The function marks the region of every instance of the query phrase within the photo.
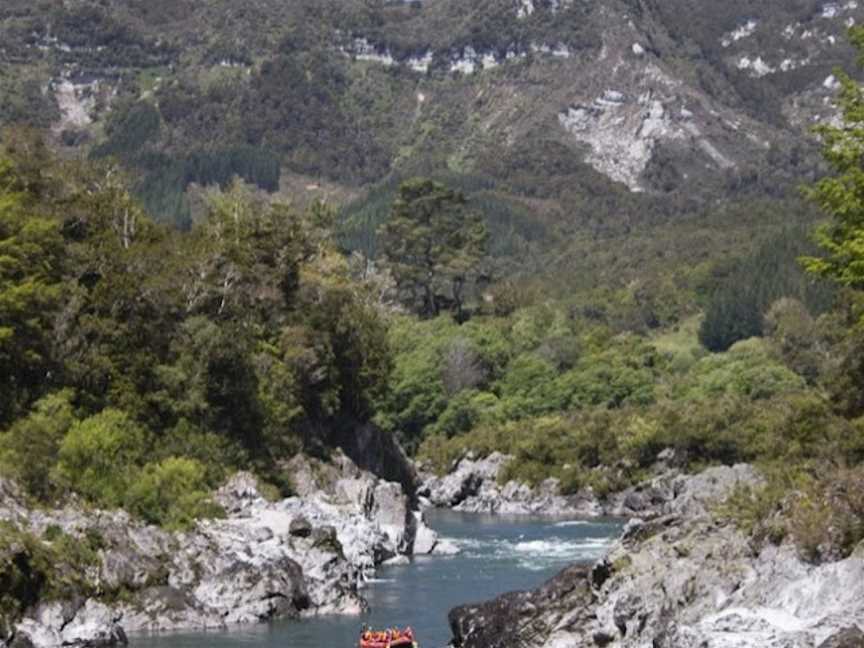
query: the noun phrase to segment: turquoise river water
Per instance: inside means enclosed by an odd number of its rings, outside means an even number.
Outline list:
[[[287,621],[220,632],[130,637],[130,648],[354,648],[361,624],[367,623],[374,626],[411,625],[422,648],[442,648],[450,638],[446,615],[450,609],[461,604],[485,600],[509,591],[535,587],[572,562],[593,560],[601,556],[622,529],[618,521],[553,520],[521,517],[511,518],[462,514],[446,511],[430,511],[427,516],[430,524],[443,537],[451,539],[463,550],[459,555],[419,557],[406,566],[381,567],[363,592],[370,605],[369,613],[360,617],[320,617],[299,621]]]

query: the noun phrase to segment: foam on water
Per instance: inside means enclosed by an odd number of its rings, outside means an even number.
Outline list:
[[[544,570],[555,564],[561,564],[579,561],[595,560],[603,555],[610,545],[610,541],[605,538],[586,538],[575,541],[552,537],[546,540],[535,540],[516,543],[513,547],[514,551],[519,555],[518,563],[523,568],[534,571]]]
[[[611,545],[612,541],[608,536],[591,536],[575,539],[552,535],[541,539],[525,539],[521,537],[513,539],[501,538],[447,538],[457,545],[465,556],[481,560],[508,563],[515,563],[518,567],[534,571],[544,570],[557,564],[565,564],[577,561],[592,561],[600,558]]]
[[[594,524],[594,523],[584,520],[575,520],[571,521],[564,521],[556,523],[552,526],[562,528],[580,526],[588,526]]]

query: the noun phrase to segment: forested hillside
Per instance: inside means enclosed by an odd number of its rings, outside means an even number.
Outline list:
[[[317,204],[302,212],[260,200],[239,182],[208,202],[206,220],[185,234],[155,224],[127,192],[122,171],[111,165],[56,161],[36,138],[9,132],[0,170],[0,224],[2,231],[2,266],[0,273],[0,364],[3,380],[0,419],[3,428],[0,464],[36,498],[52,502],[70,489],[103,507],[123,506],[151,521],[183,526],[202,511],[207,492],[239,468],[253,469],[273,487],[290,493],[290,482],[279,466],[300,450],[318,453],[333,445],[328,432],[366,420],[383,389],[389,366],[385,325],[364,288],[349,279],[346,262],[331,244],[332,210]]]
[[[562,242],[568,226],[604,230],[624,222],[666,221],[698,212],[717,198],[785,197],[802,180],[813,177],[818,160],[808,126],[835,113],[830,104],[835,64],[851,68],[854,54],[845,37],[846,27],[863,16],[857,5],[806,0],[776,3],[613,0],[603,2],[531,0],[392,2],[381,0],[336,0],[161,2],[71,0],[41,3],[11,0],[0,7],[2,121],[50,128],[56,142],[72,155],[117,156],[136,171],[136,193],[159,220],[188,226],[195,210],[194,185],[225,184],[236,174],[268,191],[356,198],[345,213],[344,244],[374,254],[374,234],[399,181],[416,174],[448,179],[478,199],[492,231],[495,251],[512,255]]]

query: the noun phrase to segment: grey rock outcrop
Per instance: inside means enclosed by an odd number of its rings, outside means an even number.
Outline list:
[[[600,500],[589,487],[573,495],[560,495],[558,479],[549,478],[534,488],[515,481],[499,484],[499,474],[511,457],[497,452],[483,458],[465,457],[458,462],[451,472],[441,477],[420,471],[422,482],[418,492],[423,502],[433,507],[452,508],[462,512],[514,515],[536,515],[586,517],[634,517],[646,519],[673,513],[692,515],[705,512],[705,503],[715,500],[718,493],[724,493],[740,480],[757,481],[759,477],[750,465],[712,468],[699,475],[688,475],[662,464],[656,467],[659,476]]]
[[[488,602],[458,607],[451,611],[448,618],[455,645],[466,648],[480,647],[487,648],[509,648],[513,646],[540,645],[530,642],[549,627],[556,627],[562,624],[578,628],[590,622],[590,607],[593,597],[589,581],[590,568],[583,566],[570,566],[536,590],[529,592],[512,592]],[[586,635],[582,639],[589,645],[590,636]],[[544,611],[542,618],[537,613],[538,609]]]
[[[724,466],[712,467],[696,475],[686,475],[674,470],[667,470],[650,480],[612,496],[602,506],[605,515],[646,519],[667,515],[676,515],[690,517],[696,517],[708,514],[710,509],[718,500],[724,498],[738,483],[755,484],[760,482],[761,478],[753,467],[747,464],[741,464],[730,467]]]
[[[124,511],[85,511],[72,505],[62,510],[29,510],[12,484],[0,482],[0,519],[8,520],[40,537],[51,527],[75,537],[97,535],[101,540],[97,563],[86,576],[96,592],[121,592],[125,595],[38,604],[27,610],[6,642],[16,647],[107,646],[125,642],[127,632],[217,628],[275,618],[317,614],[359,614],[367,608],[358,588],[383,561],[410,554],[419,537],[418,550],[431,551],[437,539],[398,482],[387,482],[358,468],[348,457],[336,451],[331,463],[318,465],[306,457],[295,458],[292,465],[300,497],[268,502],[260,493],[254,475],[237,473],[214,497],[227,513],[225,519],[201,521],[192,532],[172,533],[133,520]]]
[[[407,457],[402,448],[392,435],[371,424],[359,426],[342,426],[333,441],[350,460],[361,470],[374,475],[386,482],[394,482],[401,485],[403,493],[407,495],[412,508],[416,508],[416,494],[419,483],[417,473],[413,464]]]
[[[851,626],[841,630],[834,634],[819,645],[819,648],[864,648],[864,633],[859,626]]]
[[[586,574],[573,567],[534,592],[507,595],[487,604],[458,608],[450,614],[455,644],[464,648],[486,648],[506,645],[480,628],[481,619],[496,619],[510,630],[510,644],[551,648],[609,646],[620,648],[758,648],[810,648],[823,645],[855,646],[864,618],[864,558],[857,553],[842,561],[816,566],[801,562],[792,546],[771,546],[759,551],[731,524],[718,522],[711,511],[739,483],[755,483],[759,476],[748,466],[712,468],[694,477],[671,476],[662,483],[644,486],[665,493],[662,504],[652,508],[653,519],[632,522],[609,554]]]
[[[512,457],[496,452],[479,460],[471,457],[462,458],[450,473],[441,477],[427,473],[421,473],[420,497],[431,506],[449,508],[465,512],[502,514],[506,515],[539,514],[554,516],[569,516],[594,517],[604,514],[603,506],[590,490],[571,496],[560,496],[557,479],[548,479],[534,489],[513,480],[501,486],[498,479],[501,470]]]
[[[89,648],[96,648],[128,643],[124,629],[118,623],[121,615],[107,606],[92,600],[84,602],[57,602],[39,605],[31,618],[27,618],[17,626],[15,636],[11,644],[12,648],[19,646],[79,646]]]

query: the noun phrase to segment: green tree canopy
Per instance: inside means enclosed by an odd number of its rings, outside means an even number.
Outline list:
[[[52,316],[58,304],[64,252],[59,225],[56,220],[42,215],[29,204],[29,194],[18,171],[10,160],[0,157],[0,426],[14,418],[23,406],[43,389],[50,367],[50,355]]]
[[[122,504],[127,490],[135,482],[137,474],[150,447],[149,432],[121,411],[114,409],[105,409],[100,413],[74,424],[60,446],[57,473],[60,481],[102,506],[114,507]]]
[[[816,129],[823,141],[823,156],[835,174],[824,178],[808,190],[808,194],[833,220],[817,229],[816,240],[826,253],[823,257],[807,257],[804,265],[812,272],[831,279],[844,286],[864,290],[864,89],[845,72],[838,71],[836,75],[841,85],[839,100],[842,116],[841,124],[825,124]],[[864,62],[864,28],[858,27],[850,30],[851,40],[859,51],[859,64]]]
[[[481,216],[467,208],[467,202],[463,194],[429,179],[416,178],[402,183],[392,209],[391,218],[382,231],[383,248],[387,262],[405,302],[423,316],[434,317],[446,306],[451,306],[458,317],[462,317],[465,285],[479,277],[482,260],[486,254],[488,234]]]

